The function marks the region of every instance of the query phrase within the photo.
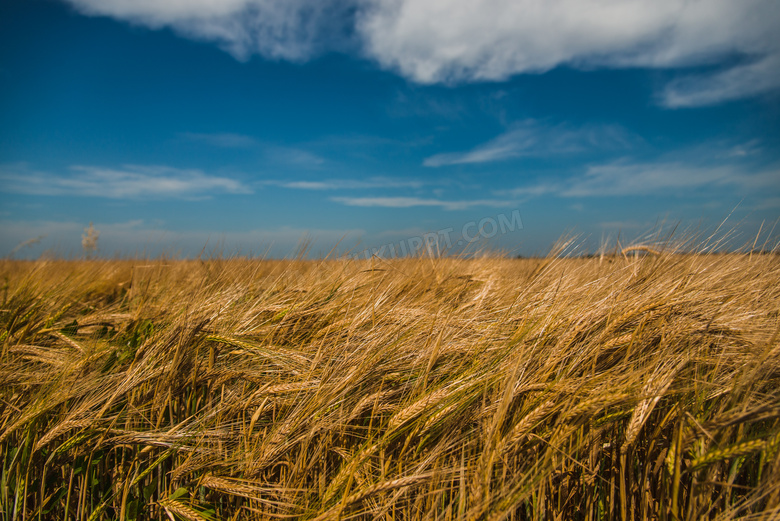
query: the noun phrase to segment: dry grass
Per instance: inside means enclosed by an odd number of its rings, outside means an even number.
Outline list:
[[[6,294],[0,315],[0,448],[2,463],[0,507],[4,519],[532,519],[767,519],[780,513],[780,263],[777,255],[685,255],[660,252],[648,256],[577,259],[424,258],[388,261],[1,261]]]

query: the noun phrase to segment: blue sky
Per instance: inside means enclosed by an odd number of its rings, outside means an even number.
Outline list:
[[[726,218],[735,248],[752,241],[761,228],[763,241],[780,215],[780,38],[780,13],[774,0],[629,0],[601,2],[594,0],[322,0],[5,0],[0,11],[0,256],[35,257],[46,251],[79,256],[83,229],[94,221],[102,256],[169,253],[187,256],[218,249],[227,254],[288,255],[308,236],[315,256],[338,244],[343,251],[402,244],[429,231],[447,235],[454,251],[465,245],[461,231],[472,223],[483,223],[481,241],[468,247],[486,246],[524,255],[544,254],[563,233],[579,234],[581,250],[593,251],[605,240],[629,241],[663,223],[702,234]],[[510,229],[491,234],[491,223],[514,222]]]

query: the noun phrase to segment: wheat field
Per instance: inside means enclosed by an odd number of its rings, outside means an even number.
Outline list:
[[[3,519],[149,520],[259,519],[510,520],[603,519],[768,519],[780,517],[780,261],[778,254],[684,254],[667,251],[657,255],[527,259],[497,257],[348,260],[65,260],[0,261],[2,284],[0,383],[0,511]]]

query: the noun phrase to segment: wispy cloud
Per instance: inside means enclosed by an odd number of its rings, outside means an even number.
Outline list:
[[[417,90],[399,91],[387,107],[387,111],[390,116],[399,118],[412,117],[432,117],[445,120],[458,120],[468,113],[467,103],[455,96],[444,97],[440,94],[435,94]]]
[[[263,181],[261,184],[277,186],[290,189],[311,190],[352,190],[386,188],[410,188],[415,189],[423,187],[425,183],[418,180],[410,180],[391,178],[376,177],[365,179],[331,179],[319,181],[304,180],[292,181],[271,180]]]
[[[518,203],[514,200],[487,199],[471,200],[444,200],[427,198],[409,197],[331,197],[332,201],[341,203],[348,206],[365,207],[403,208],[418,207],[438,207],[447,210],[462,210],[474,207],[512,207]]]
[[[780,88],[780,50],[776,50],[774,54],[765,55],[746,64],[740,65],[715,73],[691,75],[673,81],[666,85],[659,96],[662,105],[670,108],[691,107],[717,104],[723,102],[768,92]]]
[[[585,175],[561,191],[561,195],[567,197],[611,196],[669,194],[680,196],[688,195],[691,190],[712,187],[732,186],[751,190],[780,186],[780,169],[748,174],[732,166],[711,167],[693,166],[677,163],[643,164],[623,164],[617,163],[589,167]]]
[[[431,167],[438,167],[447,165],[491,162],[523,157],[542,157],[602,150],[622,150],[634,146],[642,140],[618,125],[609,125],[574,127],[564,124],[548,125],[532,120],[527,120],[515,124],[506,132],[493,139],[466,152],[436,154],[425,159],[423,165]]]
[[[181,134],[181,137],[187,140],[206,144],[212,146],[224,148],[250,148],[258,145],[258,143],[253,137],[241,134],[229,133],[196,133],[186,132]]]
[[[728,147],[725,153],[725,157],[738,158],[742,158],[759,154],[762,150],[762,146],[761,141],[757,139],[753,139],[753,140]]]
[[[709,189],[719,189],[729,187],[744,193],[756,193],[762,191],[776,191],[780,185],[780,169],[773,168],[751,172],[738,165],[709,166],[703,165],[693,165],[680,162],[634,163],[624,161],[606,164],[589,166],[583,175],[573,177],[563,181],[542,182],[516,188],[508,192],[511,196],[518,197],[551,194],[563,197],[600,197],[658,195],[687,196],[693,193],[704,193]]]
[[[267,159],[273,162],[287,165],[313,169],[318,168],[327,163],[326,159],[316,154],[300,148],[282,146],[265,144],[263,147],[263,151]]]
[[[166,0],[67,0],[84,14],[107,16],[156,29],[167,27],[188,38],[213,42],[237,59],[244,61],[257,54],[270,58],[302,62],[327,50],[342,48],[350,43],[347,29],[352,19],[353,1],[323,0],[316,2],[305,0],[196,0],[192,1]]]
[[[252,193],[250,189],[239,180],[207,174],[199,170],[181,169],[164,166],[125,165],[119,168],[107,168],[91,166],[71,166],[66,174],[55,174],[31,169],[26,164],[0,165],[0,190],[5,192],[45,196],[70,196],[97,197],[117,199],[131,199],[144,197],[161,198],[202,198],[217,193],[242,194]]]
[[[270,162],[288,165],[311,168],[318,167],[326,163],[326,159],[304,148],[276,144],[259,140],[249,135],[233,133],[198,133],[186,132],[180,134],[181,139],[220,148],[239,149],[254,149]]]

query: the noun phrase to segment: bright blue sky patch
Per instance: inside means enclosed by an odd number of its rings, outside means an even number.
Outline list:
[[[660,222],[700,231],[714,228],[735,209],[725,227],[737,232],[730,245],[751,243],[761,227],[764,238],[780,215],[780,15],[774,0],[653,0],[592,1],[588,0],[325,0],[6,0],[0,10],[0,256],[33,257],[46,251],[79,256],[83,229],[94,221],[101,255],[167,254],[194,255],[220,247],[225,254],[289,255],[305,236],[314,239],[312,254],[326,253],[334,244],[358,252],[391,245],[399,252],[427,232],[448,234],[453,251],[469,244],[462,231],[482,222],[482,244],[520,254],[544,254],[562,233],[580,233],[582,251],[593,251],[607,238],[639,236]],[[523,219],[491,235],[491,223],[510,223],[519,214]]]

